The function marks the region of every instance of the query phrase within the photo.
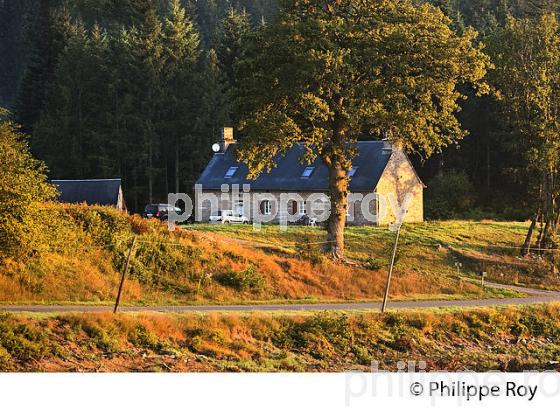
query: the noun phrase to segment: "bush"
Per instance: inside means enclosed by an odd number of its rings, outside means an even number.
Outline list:
[[[353,336],[348,317],[344,314],[328,312],[320,312],[306,319],[302,322],[287,321],[285,331],[277,333],[278,342],[285,348],[305,351],[315,358],[322,359],[328,358],[337,353],[347,354],[353,347]]]
[[[18,126],[7,119],[8,113],[0,107],[0,255],[21,259],[32,254],[43,241],[41,223],[39,202],[47,200],[55,196],[56,192],[55,188],[47,183],[46,168],[44,164],[31,156],[25,136],[19,132]]]
[[[375,271],[380,270],[386,267],[387,265],[387,261],[385,261],[377,257],[369,257],[365,262],[364,267],[369,270]]]
[[[239,291],[244,291],[261,292],[264,288],[264,277],[259,273],[253,265],[240,272],[231,271],[215,276],[216,280],[221,284]]]
[[[476,193],[473,185],[469,180],[467,175],[461,171],[451,171],[444,174],[440,174],[430,181],[426,190],[426,200],[425,202],[426,216],[433,219],[450,219],[460,217],[470,210],[474,204],[476,199]]]

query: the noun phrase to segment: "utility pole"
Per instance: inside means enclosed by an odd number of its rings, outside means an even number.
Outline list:
[[[136,237],[135,235],[131,244],[123,271],[121,279],[115,304],[114,308],[113,313],[116,313],[118,308],[124,283],[126,275],[129,265],[133,249],[135,245],[136,241]]]
[[[402,222],[397,225],[396,235],[392,255],[390,267],[388,274],[384,298],[381,310],[383,312],[385,312],[387,304],[389,294],[391,279],[395,261],[398,244]]]

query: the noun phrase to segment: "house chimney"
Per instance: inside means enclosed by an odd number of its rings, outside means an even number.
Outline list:
[[[223,129],[222,127],[221,146],[222,152],[225,152],[230,144],[233,144],[237,142],[234,138],[233,131],[233,127],[224,127]]]

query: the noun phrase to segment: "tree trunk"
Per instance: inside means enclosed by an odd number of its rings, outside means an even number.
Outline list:
[[[553,174],[549,172],[545,175],[544,182],[544,202],[543,207],[544,211],[543,214],[545,225],[540,238],[539,243],[539,248],[544,249],[549,246],[550,239],[553,233],[554,217],[555,217],[554,213]],[[541,249],[541,253],[545,254],[545,251]]]
[[[335,259],[342,259],[344,256],[344,230],[346,221],[347,195],[348,180],[346,171],[334,161],[329,168],[329,189],[331,209],[328,221],[328,229],[327,242],[323,249]]]
[[[521,253],[522,256],[526,256],[529,254],[533,235],[536,224],[539,217],[540,212],[539,208],[535,213],[533,217],[524,243],[522,248]]]
[[[327,242],[323,249],[334,259],[343,259],[345,250],[344,241],[344,230],[346,221],[347,207],[348,186],[349,180],[347,172],[351,167],[351,162],[348,158],[347,143],[345,133],[345,117],[341,114],[344,103],[344,97],[340,96],[335,96],[336,106],[334,107],[333,134],[331,143],[325,147],[321,155],[323,160],[329,171],[330,215],[328,219],[328,227]]]
[[[549,245],[549,240],[551,236],[551,222],[550,218],[546,218],[545,226],[541,238],[539,245],[540,253],[542,254],[546,254],[545,248],[546,250]]]
[[[486,181],[487,189],[490,190],[491,184],[491,155],[490,146],[491,145],[487,144],[487,159],[486,157],[487,163],[487,170]]]

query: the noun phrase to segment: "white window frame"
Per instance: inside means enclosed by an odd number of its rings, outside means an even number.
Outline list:
[[[271,202],[270,200],[263,200],[261,203],[262,207],[263,215],[271,215],[272,211],[272,207]]]

